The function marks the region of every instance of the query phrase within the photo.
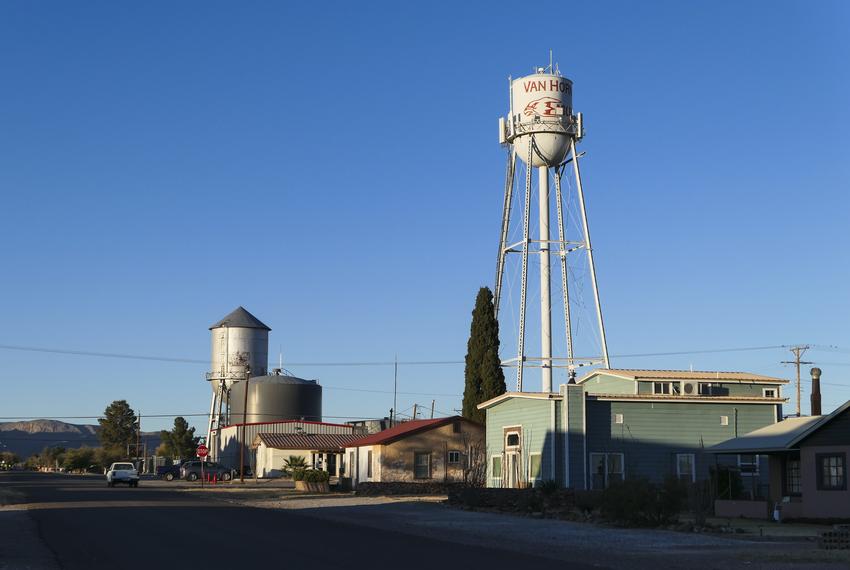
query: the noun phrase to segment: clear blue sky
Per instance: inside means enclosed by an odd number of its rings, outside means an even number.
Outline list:
[[[612,355],[808,343],[840,346],[845,352],[811,351],[807,356],[823,365],[826,410],[850,398],[849,183],[850,8],[846,2],[624,2],[452,3],[104,2],[6,2],[0,8],[0,193],[2,197],[2,326],[0,344],[199,359],[209,358],[209,325],[240,304],[272,327],[270,353],[282,346],[285,362],[463,360],[476,289],[492,284],[504,172],[504,151],[497,143],[496,120],[507,111],[506,80],[547,61],[550,47],[563,72],[575,82],[574,105],[587,119],[583,172]],[[0,416],[97,415],[113,399],[124,398],[144,414],[200,414],[210,406],[203,365],[0,350]],[[324,383],[326,416],[383,416],[392,406],[392,394],[341,389],[392,390],[392,367],[292,366],[292,372]],[[746,370],[791,378],[787,350],[612,359],[615,366]],[[444,413],[460,406],[463,366],[401,366],[398,389],[441,396],[401,394],[398,409],[435,402]],[[171,424],[168,418],[144,423],[147,430]]]

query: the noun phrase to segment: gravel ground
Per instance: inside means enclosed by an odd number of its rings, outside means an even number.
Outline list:
[[[245,494],[217,495],[222,499],[256,507],[292,509],[312,517],[401,532],[478,546],[495,546],[565,561],[576,560],[613,568],[718,568],[799,569],[850,568],[850,556],[817,550],[811,542],[744,539],[707,534],[695,534],[656,530],[611,528],[598,525],[459,510],[442,504],[443,497],[359,497],[351,495],[326,495],[304,496],[289,492],[276,495],[250,496]]]

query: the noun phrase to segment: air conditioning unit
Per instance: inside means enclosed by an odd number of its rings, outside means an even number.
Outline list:
[[[681,381],[680,390],[680,394],[686,396],[695,396],[699,395],[699,382],[695,381]]]

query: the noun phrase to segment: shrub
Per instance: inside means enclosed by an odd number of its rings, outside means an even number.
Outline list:
[[[303,481],[309,483],[320,483],[329,481],[329,473],[325,471],[314,469],[306,469],[301,472],[302,478]]]
[[[645,479],[630,479],[613,484],[601,493],[600,512],[604,518],[614,523],[632,526],[654,526],[668,524],[675,521],[682,509],[686,493],[684,487],[676,477],[668,477],[662,485],[656,485]]]
[[[293,481],[300,481],[304,480],[306,469],[304,468],[294,468],[290,471]]]

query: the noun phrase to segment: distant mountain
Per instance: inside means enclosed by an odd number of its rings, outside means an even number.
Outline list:
[[[97,436],[99,425],[74,424],[53,420],[40,419],[36,420],[12,422],[0,422],[0,451],[10,451],[16,453],[22,460],[48,447],[60,446],[65,448],[96,447],[101,445]],[[160,443],[159,432],[141,432],[142,442],[146,442],[150,454]]]

